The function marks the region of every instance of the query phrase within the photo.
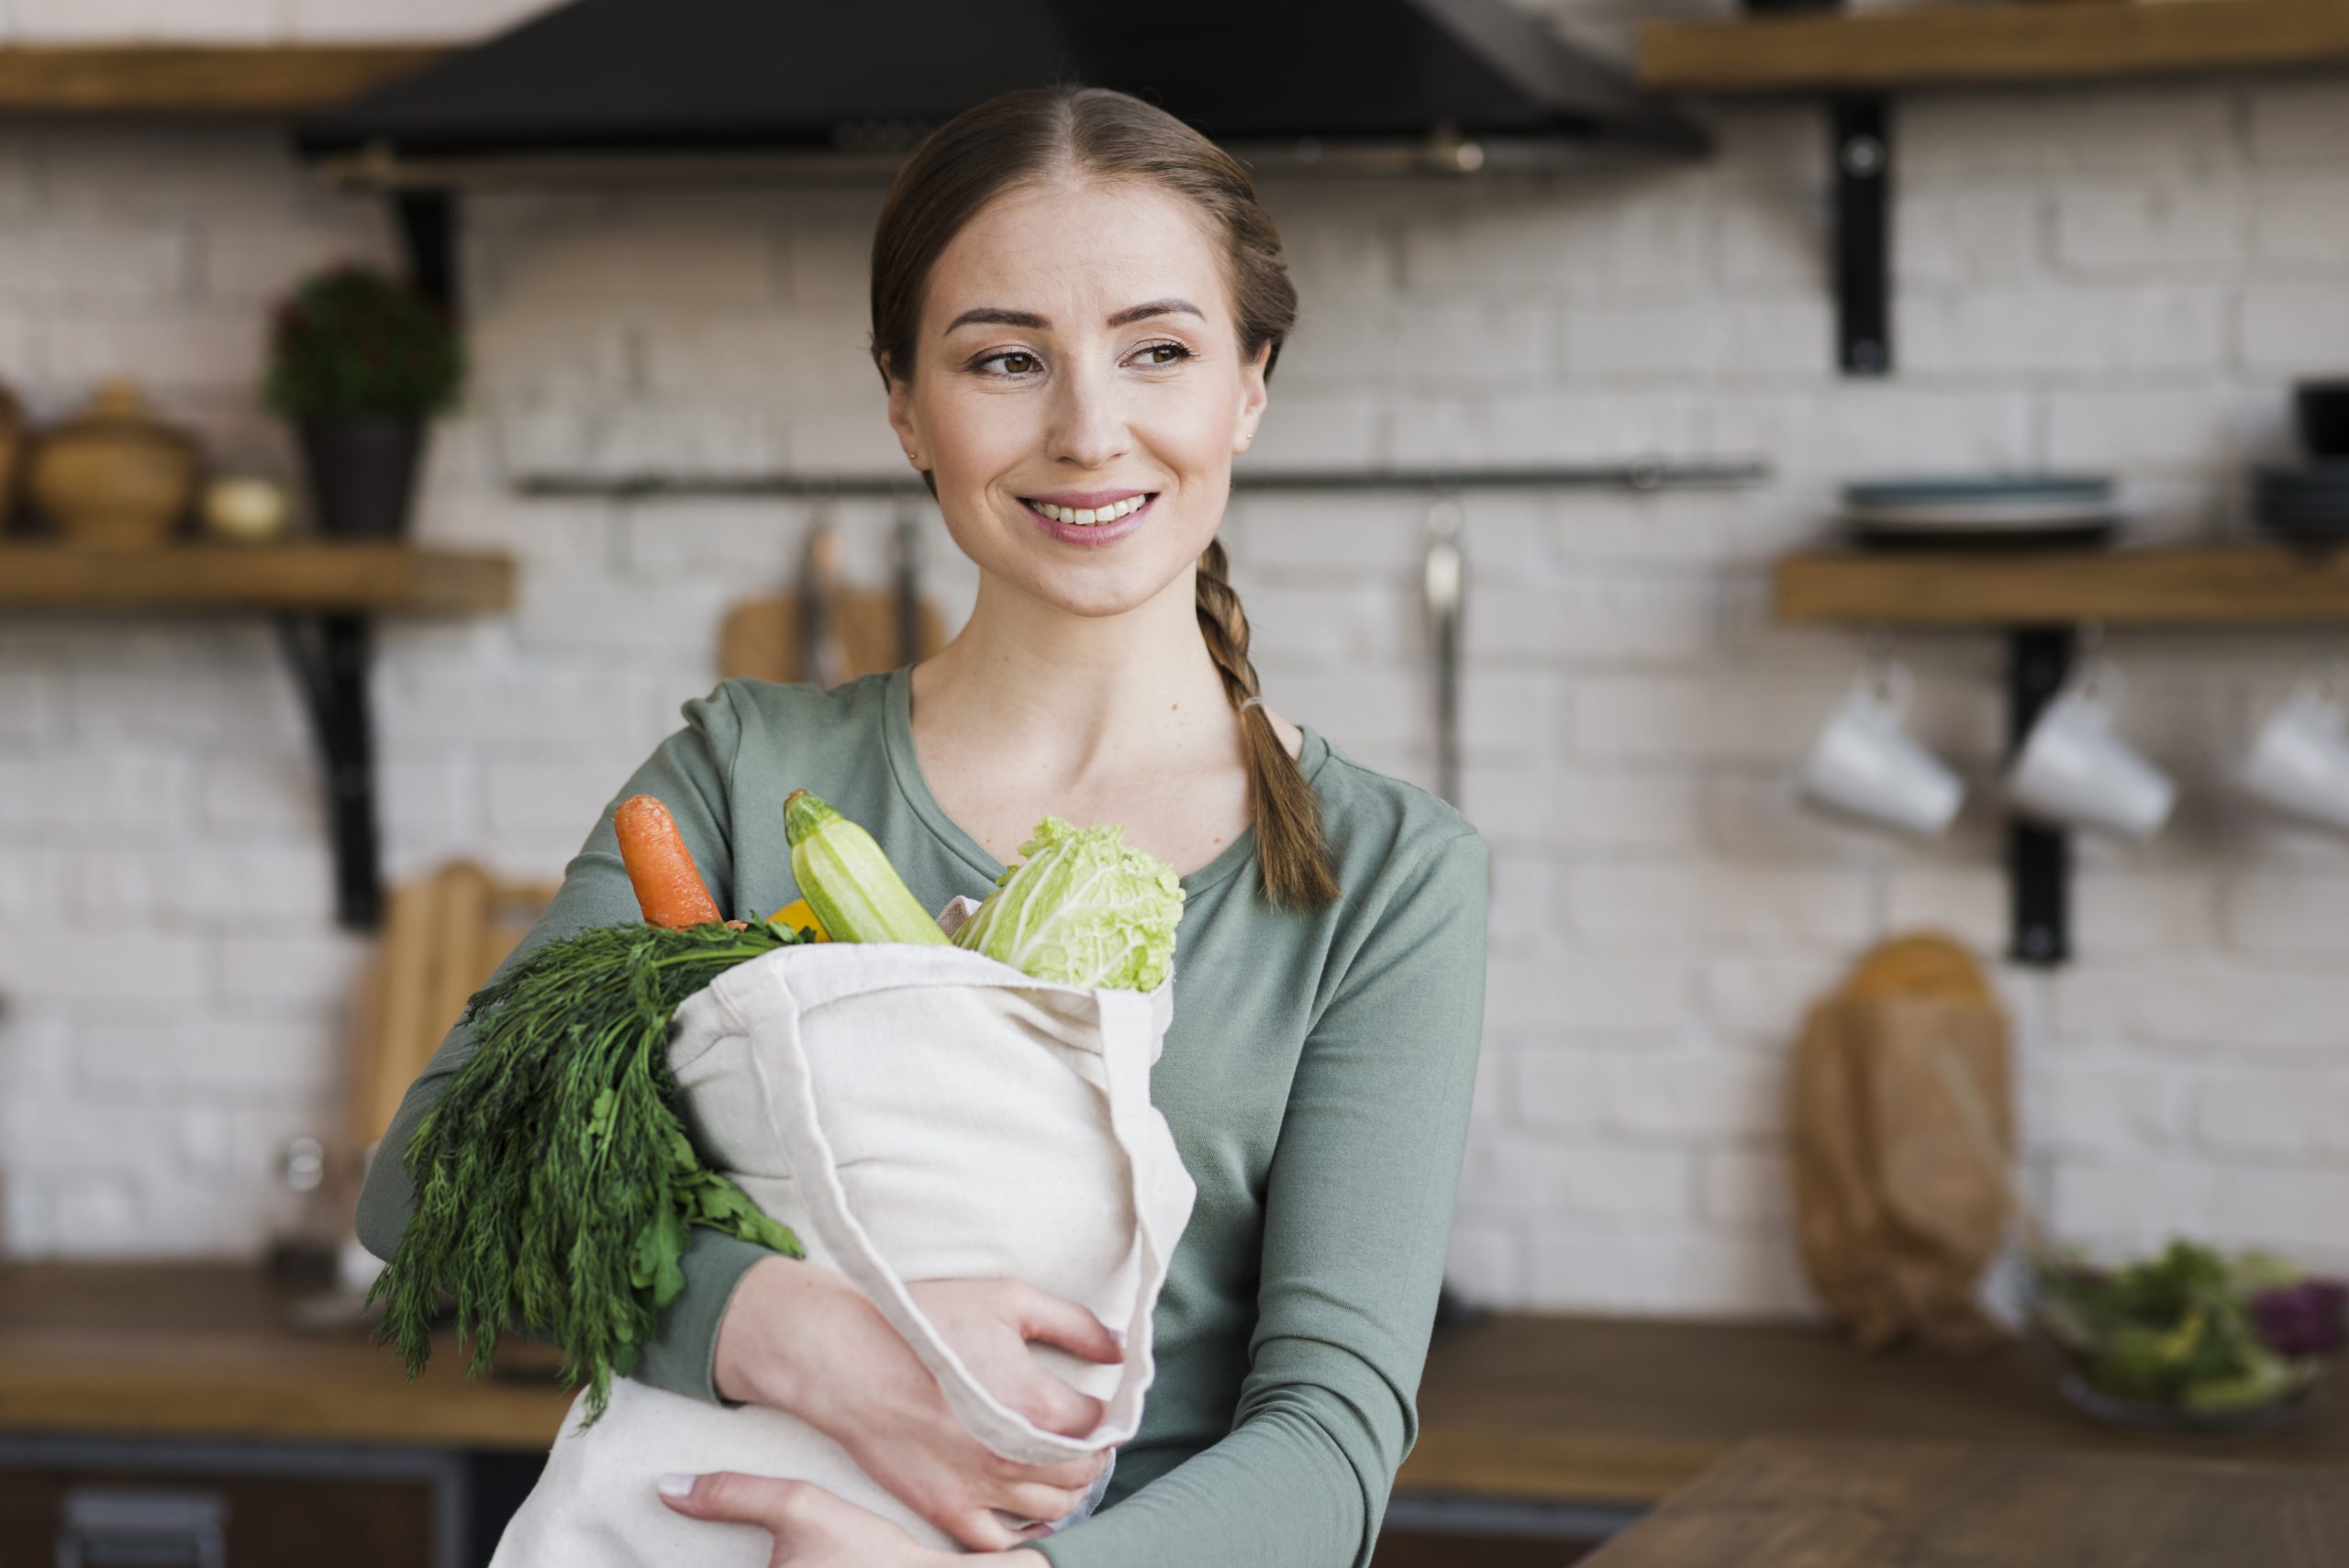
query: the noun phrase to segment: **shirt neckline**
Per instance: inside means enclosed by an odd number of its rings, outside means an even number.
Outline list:
[[[885,737],[886,756],[899,794],[941,845],[994,884],[1008,869],[940,807],[921,773],[910,728],[910,664],[889,671],[885,678]],[[1229,880],[1252,860],[1255,851],[1255,831],[1252,823],[1205,865],[1178,879],[1187,896]],[[1330,752],[1327,741],[1312,728],[1299,724],[1302,740],[1298,766],[1310,785]]]

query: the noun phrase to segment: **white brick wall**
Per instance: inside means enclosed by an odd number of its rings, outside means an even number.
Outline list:
[[[2282,388],[2296,372],[2349,369],[2349,94],[2338,75],[1917,97],[1899,106],[1898,377],[1876,384],[1831,373],[1820,123],[1800,105],[1724,111],[1721,158],[1698,169],[1443,186],[1272,186],[1304,298],[1257,463],[1513,461],[1759,451],[1780,474],[1751,493],[1470,496],[1466,806],[1497,847],[1488,1040],[1453,1257],[1464,1287],[1511,1303],[1697,1313],[1805,1309],[1787,1217],[1782,1070],[1803,1006],[1876,937],[1931,923],[1996,950],[2005,920],[1996,814],[1971,809],[1947,843],[1911,849],[1811,816],[1794,798],[1793,763],[1860,660],[1859,639],[1769,623],[1767,561],[1812,539],[1835,481],[1859,470],[2045,462],[2120,469],[2171,538],[2242,531],[2241,465],[2290,451]],[[504,481],[521,467],[896,462],[860,339],[873,192],[484,196],[467,214],[475,378],[464,415],[440,429],[419,525],[428,539],[513,550],[525,585],[510,617],[385,629],[377,694],[387,858],[395,875],[472,852],[515,874],[552,874],[618,779],[708,684],[716,617],[734,596],[788,572],[805,506],[520,502]],[[0,624],[0,1134],[13,1252],[248,1250],[290,1215],[271,1171],[286,1136],[329,1126],[358,945],[331,929],[317,780],[291,688],[260,626],[60,621]],[[2195,795],[2164,842],[2084,850],[2074,968],[1997,972],[2017,1019],[2029,1176],[2058,1233],[2094,1244],[2150,1241],[2178,1227],[2349,1265],[2349,845],[2252,820],[2211,790],[2219,766],[2321,638],[2116,637],[2132,680],[2125,728],[2183,771]],[[0,129],[0,374],[46,416],[123,371],[245,461],[287,465],[284,441],[250,406],[262,314],[288,279],[335,255],[391,253],[378,208],[321,192],[262,130]],[[1413,577],[1422,505],[1409,496],[1240,499],[1226,524],[1273,700],[1374,763],[1424,780],[1432,767]],[[0,37],[362,38],[486,30],[532,6],[329,0],[0,0]],[[1996,640],[1973,634],[1905,639],[1922,734],[1977,779],[1995,768],[2002,728]],[[888,508],[840,507],[855,573],[877,573]],[[930,553],[956,614],[971,576],[941,535]]]

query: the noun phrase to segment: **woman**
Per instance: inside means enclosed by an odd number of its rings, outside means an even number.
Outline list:
[[[684,708],[687,721],[616,795],[660,795],[728,909],[759,917],[791,899],[781,800],[806,785],[870,828],[926,906],[986,889],[1042,814],[1125,824],[1130,840],[1186,873],[1174,1022],[1152,1084],[1199,1194],[1156,1313],[1159,1378],[1096,1517],[1043,1540],[1004,1518],[1060,1519],[1083,1501],[1110,1458],[1035,1469],[998,1461],[963,1432],[913,1353],[837,1275],[706,1229],[694,1231],[681,1295],[635,1375],[683,1394],[787,1408],[841,1442],[878,1482],[967,1548],[1072,1567],[1261,1562],[1297,1568],[1366,1562],[1395,1470],[1408,1448],[1475,1074],[1483,993],[1486,857],[1481,839],[1442,801],[1363,767],[1262,704],[1217,529],[1296,307],[1275,229],[1237,163],[1169,115],[1106,89],[1052,88],[1006,95],[958,117],[918,147],[889,192],[873,249],[873,349],[899,442],[981,576],[971,620],[933,659],[829,691],[732,681]],[[923,1302],[984,1382],[1043,1426],[1081,1435],[1100,1410],[1027,1353],[1034,1340],[1110,1362],[1119,1347],[1091,1314],[1009,1281],[930,1281]],[[951,1557],[812,1487],[751,1476],[665,1480],[680,1512],[765,1526],[796,1568],[898,1568]],[[527,946],[636,915],[607,811]],[[388,1256],[411,1204],[400,1161],[378,1160],[361,1206],[362,1236]],[[410,1093],[385,1142],[396,1150],[472,1044],[461,1027]]]

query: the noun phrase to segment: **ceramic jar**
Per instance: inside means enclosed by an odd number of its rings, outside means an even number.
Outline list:
[[[249,475],[218,475],[206,482],[197,505],[205,532],[212,539],[233,543],[261,543],[280,540],[287,534],[290,519],[289,501],[284,487],[270,478]]]
[[[30,455],[29,495],[34,506],[54,525],[64,542],[83,548],[120,550],[151,549],[164,544],[189,510],[198,477],[199,457],[193,439],[157,417],[131,382],[105,383],[82,412],[41,435]]]

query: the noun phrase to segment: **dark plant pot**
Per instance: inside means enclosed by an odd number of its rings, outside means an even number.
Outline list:
[[[307,419],[298,425],[318,529],[328,537],[385,539],[405,535],[417,476],[429,430],[422,417],[395,415],[356,415]]]

